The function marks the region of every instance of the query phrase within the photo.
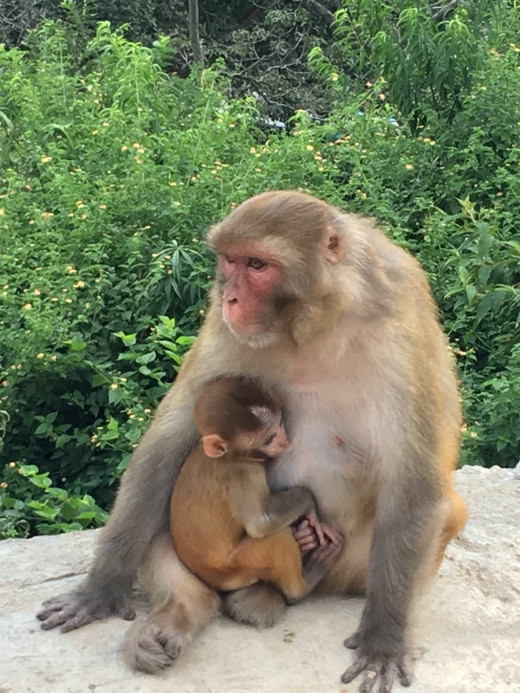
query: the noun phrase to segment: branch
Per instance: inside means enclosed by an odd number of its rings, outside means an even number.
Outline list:
[[[445,19],[449,13],[451,13],[459,4],[460,0],[450,0],[446,5],[442,5],[432,6],[432,11],[436,12],[432,16],[433,21],[439,22]]]

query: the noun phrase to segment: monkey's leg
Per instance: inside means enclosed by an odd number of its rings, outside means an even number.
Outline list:
[[[124,660],[130,668],[152,674],[160,672],[173,664],[184,647],[203,629],[218,612],[219,600],[215,591],[204,584],[183,566],[175,554],[169,535],[163,535],[155,539],[142,570],[142,582],[153,599],[151,613],[133,623],[127,632],[123,649]]]
[[[286,602],[282,595],[274,585],[258,581],[256,584],[231,592],[223,596],[223,609],[228,616],[237,622],[254,626],[258,628],[266,628],[274,626],[281,618],[286,608]],[[302,561],[298,556],[299,567]],[[261,540],[249,540],[253,542]]]
[[[241,576],[246,582],[254,578],[276,585],[284,594],[288,603],[292,604],[303,599],[330,570],[338,558],[341,548],[341,543],[335,545],[331,543],[317,548],[307,556],[303,566],[299,547],[289,528],[267,537],[261,539],[245,538],[235,552],[232,561],[232,572],[236,577]]]
[[[259,540],[250,540],[249,544],[251,557],[256,558],[260,567],[258,576],[261,581],[274,583],[283,593],[289,605],[298,602],[311,592],[318,583],[331,569],[339,556],[342,547],[341,542],[336,545],[331,543],[320,546],[308,553],[302,565],[300,549],[289,528],[272,536]]]
[[[301,554],[289,528],[263,538],[245,537],[233,552],[228,565],[228,577],[222,589],[236,589],[258,581],[274,583],[287,596],[296,598],[303,594],[307,591],[307,584],[302,575],[302,567]]]
[[[230,593],[223,597],[223,608],[225,613],[236,622],[251,625],[258,628],[268,628],[273,626],[279,621],[286,609],[286,603],[281,593],[272,585],[260,582]]]

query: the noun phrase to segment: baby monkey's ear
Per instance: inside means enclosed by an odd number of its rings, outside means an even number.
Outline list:
[[[210,434],[202,437],[202,443],[205,454],[209,457],[213,458],[217,458],[223,456],[227,452],[228,448],[228,444],[220,435],[216,434]]]

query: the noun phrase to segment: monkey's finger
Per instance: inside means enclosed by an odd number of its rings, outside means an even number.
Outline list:
[[[326,544],[327,542],[325,538],[325,535],[321,524],[316,518],[316,520],[313,526],[318,540],[319,545],[322,546]]]
[[[41,609],[35,616],[40,620],[45,620],[55,613],[67,610],[67,606],[70,605],[71,595],[67,594],[54,597],[44,601],[42,604],[43,609]]]
[[[177,659],[180,653],[180,647],[176,641],[166,636],[159,638],[159,642],[164,651],[171,661],[173,661]]]
[[[41,621],[46,621],[51,616],[61,610],[58,607],[54,608],[49,607],[40,611],[36,614],[36,618]]]
[[[125,604],[120,613],[121,617],[125,620],[134,620],[136,616],[136,614],[135,610],[132,605],[129,604]]]
[[[379,689],[379,693],[390,693],[396,678],[397,671],[395,665],[390,665],[382,675]]]
[[[397,670],[401,686],[406,687],[410,686],[413,680],[413,674],[412,667],[409,661],[405,659],[397,663]]]
[[[37,617],[40,618],[40,614],[44,613],[47,611],[54,611],[61,608],[63,604],[64,599],[57,597],[53,597],[42,602],[42,607],[46,607],[40,611]]]
[[[333,544],[337,546],[343,542],[343,536],[333,528],[327,525],[322,523],[321,525],[324,534]]]
[[[370,671],[366,673],[359,689],[359,693],[369,693],[373,690],[374,686],[377,681],[378,677],[378,673],[374,671]],[[382,691],[380,687],[380,693],[382,693]]]
[[[82,608],[74,615],[66,620],[60,631],[64,633],[77,629],[94,621],[97,617],[90,612],[86,609]]]
[[[296,534],[305,532],[309,533],[313,533],[313,530],[311,529],[307,520],[303,520],[303,521],[292,525],[291,528],[293,535],[297,536],[296,535]]]
[[[345,671],[341,677],[341,681],[346,684],[351,682],[354,679],[367,667],[368,661],[367,657],[360,657]]]
[[[304,555],[305,555],[314,550],[318,547],[317,543],[312,541],[311,541],[301,544],[300,542],[299,546],[300,552]]]
[[[64,612],[60,611],[61,612],[48,612],[38,614],[38,618],[42,621],[40,625],[42,629],[46,630],[50,630],[54,628],[62,625],[67,620],[69,616]]]
[[[315,541],[315,534],[313,530],[309,529],[305,529],[303,530],[299,530],[293,534],[294,538],[299,542],[301,541],[305,541],[309,539],[311,539]]]
[[[356,649],[359,645],[359,641],[360,637],[357,631],[345,639],[343,643],[344,646],[349,649]]]
[[[177,658],[162,647],[158,641],[146,639],[139,640],[139,649],[138,660],[140,669],[148,673],[152,673],[169,668]]]

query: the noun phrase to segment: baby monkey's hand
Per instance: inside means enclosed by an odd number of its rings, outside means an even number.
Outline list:
[[[320,546],[332,544],[336,546],[342,542],[342,537],[338,532],[328,525],[319,521],[315,511],[311,511],[293,526],[293,534],[300,548],[302,555],[304,555]]]

